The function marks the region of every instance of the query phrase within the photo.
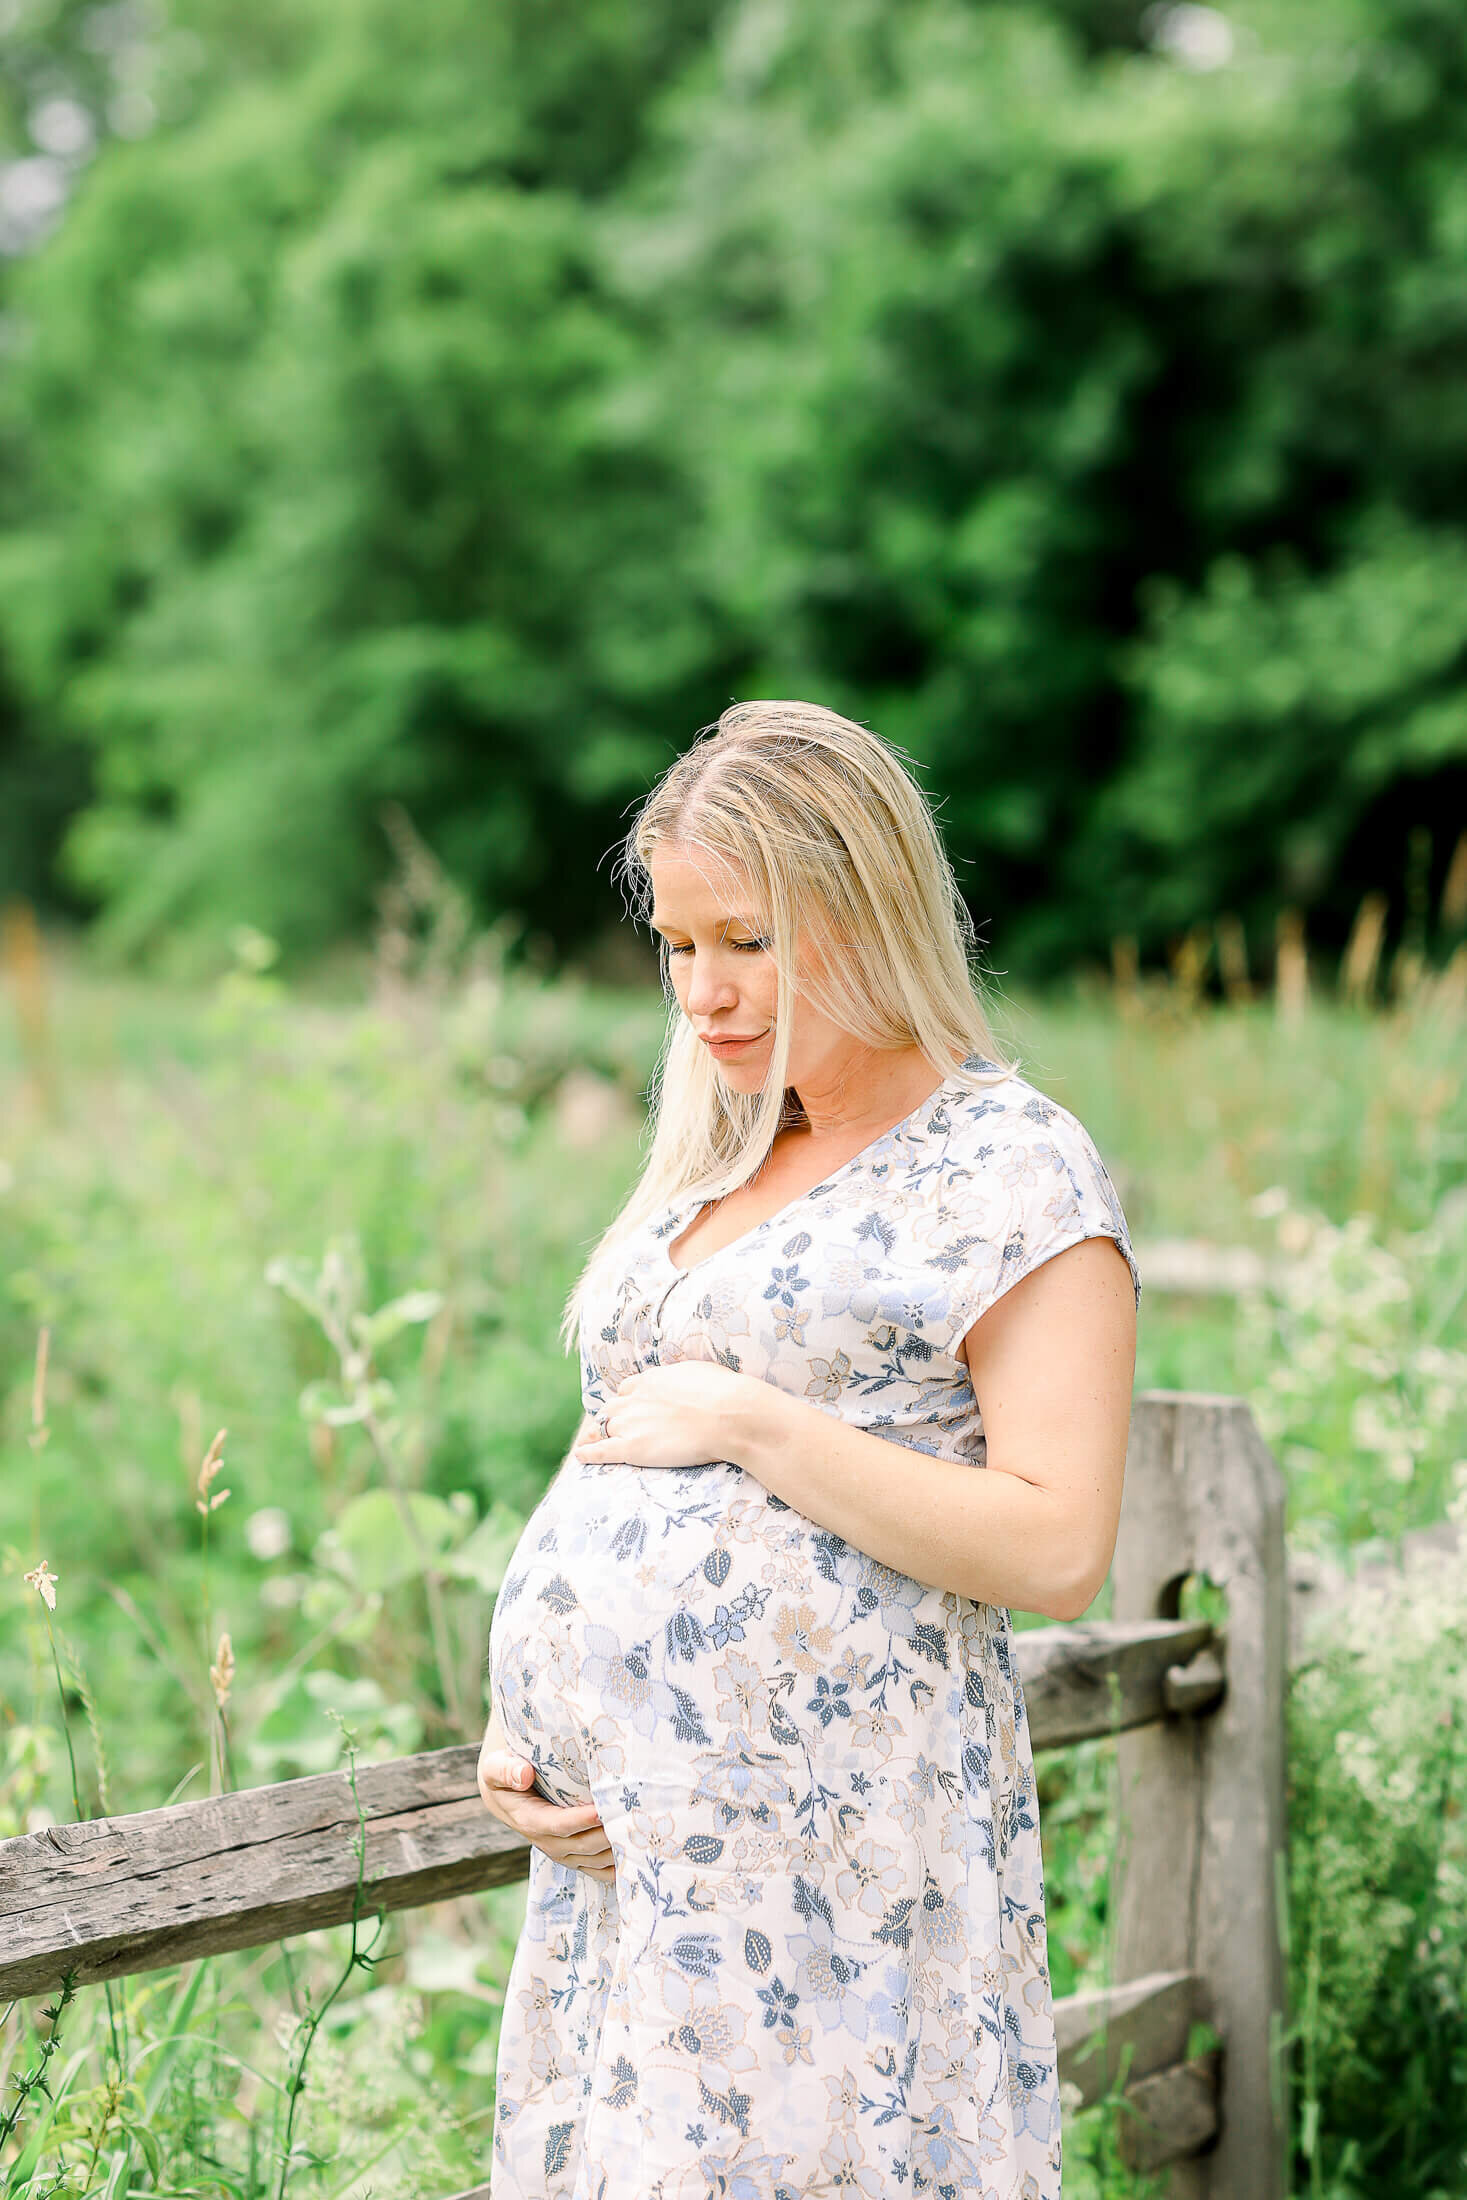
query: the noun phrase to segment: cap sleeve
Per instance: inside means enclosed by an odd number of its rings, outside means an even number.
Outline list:
[[[1023,1104],[973,1121],[970,1136],[956,1136],[949,1149],[950,1168],[944,1204],[954,1233],[950,1241],[953,1287],[947,1348],[955,1354],[963,1336],[991,1305],[1054,1255],[1089,1238],[1109,1237],[1127,1261],[1138,1307],[1142,1282],[1120,1200],[1093,1141],[1074,1115],[1037,1093]]]

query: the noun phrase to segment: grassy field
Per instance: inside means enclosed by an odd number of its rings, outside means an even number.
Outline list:
[[[0,1598],[0,1834],[337,1765],[345,1724],[364,1759],[461,1738],[482,1724],[481,1660],[498,1568],[576,1426],[579,1372],[555,1338],[576,1265],[638,1166],[645,1088],[665,1015],[659,994],[507,972],[501,944],[436,926],[305,988],[279,981],[259,936],[240,933],[238,969],[195,995],[91,971],[82,952],[11,944],[9,1008],[0,1023]],[[1210,1002],[1183,981],[1094,981],[997,1002],[1000,1033],[1030,1077],[1084,1120],[1116,1177],[1146,1273],[1146,1243],[1180,1237],[1255,1249],[1268,1280],[1240,1298],[1143,1296],[1137,1382],[1245,1395],[1286,1471],[1295,1544],[1353,1548],[1461,1510],[1467,1478],[1467,1021],[1453,980],[1417,980],[1384,1004]],[[352,1972],[317,2030],[310,2023],[347,1961],[342,1933],[84,1993],[60,2015],[45,2093],[14,2084],[38,2067],[49,2025],[35,2005],[13,2012],[2,2041],[0,2192],[445,2194],[485,2174],[499,2000],[524,1901],[514,1889],[392,1919],[372,1969]],[[1292,1717],[1299,2189],[1432,2200],[1467,2192],[1467,1849],[1467,1597],[1447,1586],[1435,1611],[1376,1614],[1373,1658],[1324,1651]],[[1111,1757],[1099,1744],[1041,1764],[1054,1990],[1105,1976]],[[1115,2165],[1113,2115],[1067,2123],[1067,2194],[1140,2193]],[[387,1481],[417,1488],[432,1577],[400,1547]],[[54,1615],[22,1578],[43,1557],[59,1583]],[[222,1465],[200,1512],[199,1471],[220,1429]]]

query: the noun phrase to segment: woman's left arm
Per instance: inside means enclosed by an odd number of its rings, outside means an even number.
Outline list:
[[[1118,1526],[1135,1362],[1136,1309],[1130,1269],[1115,1242],[1089,1238],[1050,1257],[992,1304],[968,1331],[963,1346],[987,1439],[987,1471],[897,1445],[756,1379],[742,1387],[733,1406],[727,1455],[783,1500],[857,1549],[924,1584],[1063,1621],[1078,1619],[1094,1600],[1109,1570]]]

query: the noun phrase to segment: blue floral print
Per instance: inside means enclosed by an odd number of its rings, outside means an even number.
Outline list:
[[[493,2200],[813,2200],[817,2195],[1060,2200],[1061,2140],[1034,1770],[1008,1612],[907,1578],[807,1519],[731,1462],[657,1470],[570,1458],[524,1530],[493,1611],[489,1685],[510,1746],[531,1759],[552,1801],[595,1800],[616,1862],[614,1886],[532,1851],[525,1923],[506,1987],[491,2164]],[[688,1199],[639,1228],[593,1285],[581,1331],[584,1406],[599,1416],[628,1373],[689,1357],[751,1373],[908,1450],[985,1467],[985,1437],[960,1344],[984,1310],[1043,1261],[1084,1238],[1112,1237],[1141,1287],[1121,1205],[1092,1141],[1074,1116],[1013,1073],[978,1089],[950,1078],[904,1122],[737,1240],[680,1271],[667,1252],[700,1205]]]

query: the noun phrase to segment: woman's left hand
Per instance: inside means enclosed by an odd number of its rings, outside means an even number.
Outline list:
[[[604,1417],[605,1435],[580,1439],[571,1449],[578,1459],[648,1467],[681,1468],[721,1461],[739,1463],[752,1417],[769,1411],[777,1397],[768,1383],[704,1361],[686,1360],[646,1368],[623,1379],[612,1396]]]

